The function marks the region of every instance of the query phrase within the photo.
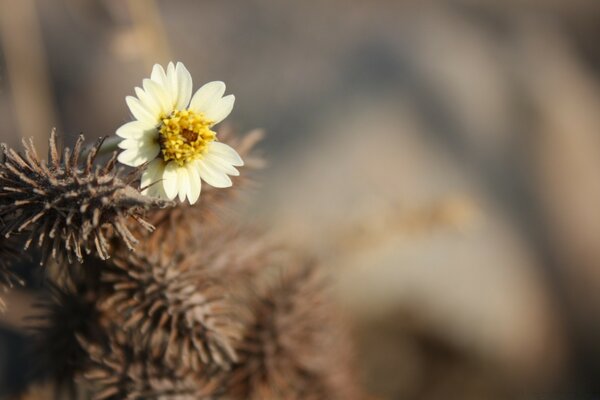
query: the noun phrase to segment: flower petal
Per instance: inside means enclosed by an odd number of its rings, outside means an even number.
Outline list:
[[[209,153],[217,155],[221,158],[225,160],[234,166],[243,166],[244,162],[236,151],[236,150],[224,143],[218,142],[211,142],[209,149],[208,148]]]
[[[220,170],[224,172],[229,175],[239,176],[239,171],[235,168],[228,162],[224,160],[217,155],[209,153],[205,155],[204,159],[208,162],[212,164]]]
[[[212,120],[215,125],[220,122],[228,116],[231,112],[233,108],[235,100],[235,95],[229,95],[220,99],[211,105],[205,112],[206,117],[210,120]]]
[[[189,184],[188,199],[190,204],[195,204],[200,196],[201,190],[201,181],[200,177],[198,173],[198,165],[195,163],[188,163],[187,165]]]
[[[162,183],[163,175],[165,164],[163,160],[157,158],[149,163],[142,175],[141,179],[140,186],[142,190],[142,194],[146,195],[150,193],[153,187],[157,187],[162,188]]]
[[[162,175],[158,176],[156,180],[157,183],[149,187],[148,190],[144,191],[147,196],[156,197],[160,199],[170,200],[169,199],[166,194],[162,182]]]
[[[214,187],[219,188],[224,188],[232,186],[232,182],[230,178],[216,166],[208,160],[202,159],[204,160],[198,160],[199,169],[198,171],[201,178],[207,183]]]
[[[178,171],[179,167],[176,162],[172,161],[166,165],[163,174],[163,187],[166,195],[169,200],[173,200],[177,196],[178,190]]]
[[[118,143],[118,147],[122,149],[141,149],[145,147],[150,146],[158,145],[155,137],[149,136],[144,137],[135,139],[126,139],[122,140]]]
[[[135,90],[136,95],[142,106],[152,115],[161,115],[161,106],[157,98],[153,96],[147,92],[143,89],[136,87]]]
[[[162,85],[166,84],[166,75],[165,71],[161,65],[156,63],[153,67],[151,75],[151,80],[152,80]]]
[[[192,111],[199,112],[206,112],[215,102],[219,101],[225,92],[226,87],[224,83],[220,81],[213,81],[206,84],[199,88],[193,96],[190,103],[189,107]]]
[[[126,96],[126,102],[131,112],[136,119],[145,123],[152,124],[156,124],[159,119],[159,115],[153,115],[147,108],[143,106],[139,99],[132,96]]]
[[[175,104],[175,109],[184,109],[189,104],[192,92],[193,86],[192,79],[191,75],[185,66],[180,62],[178,62],[175,69],[177,88],[178,95],[177,100]]]
[[[177,179],[178,193],[180,202],[183,202],[186,198],[188,191],[189,181],[187,168],[183,167],[179,167],[177,170]]]
[[[130,148],[125,150],[118,155],[118,161],[122,163],[129,166],[136,167],[154,159],[160,151],[160,146],[155,143],[148,143],[136,148]]]
[[[116,130],[116,135],[122,138],[127,139],[138,139],[142,138],[146,136],[150,136],[154,137],[157,132],[154,126],[145,123],[141,121],[135,120],[130,122],[126,123]]]
[[[179,94],[178,90],[177,77],[175,69],[173,62],[169,62],[167,66],[166,73],[166,87],[170,94],[171,99],[173,107],[174,107],[178,100]]]
[[[154,81],[150,79],[143,79],[143,85],[144,89],[148,96],[150,96],[156,104],[157,114],[159,114],[159,117],[168,115],[172,110],[173,105],[173,101],[164,86],[159,84]]]

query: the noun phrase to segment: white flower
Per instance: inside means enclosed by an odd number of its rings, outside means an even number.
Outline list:
[[[219,81],[210,82],[202,86],[192,97],[192,79],[190,74],[182,63],[169,63],[166,71],[158,64],[153,67],[150,79],[143,79],[143,88],[135,87],[136,97],[128,96],[126,102],[135,120],[120,127],[115,133],[123,139],[118,145],[123,150],[118,157],[118,162],[134,167],[149,163],[141,178],[141,186],[144,194],[173,200],[178,196],[181,202],[187,198],[190,204],[194,204],[198,199],[201,191],[201,180],[217,188],[231,187],[232,182],[228,175],[240,175],[235,166],[243,166],[243,161],[235,150],[226,144],[216,141],[216,133],[210,129],[229,115],[233,107],[235,98],[233,95],[224,96],[225,84]]]

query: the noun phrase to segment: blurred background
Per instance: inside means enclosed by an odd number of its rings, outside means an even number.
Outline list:
[[[68,144],[82,131],[89,141],[111,133],[130,118],[124,99],[149,73],[154,62],[183,61],[197,84],[222,79],[238,100],[229,122],[239,133],[261,127],[268,133],[262,147],[269,164],[242,206],[245,219],[317,255],[332,274],[336,298],[350,320],[362,382],[374,399],[597,399],[600,394],[600,4],[595,0],[395,1],[391,0],[286,2],[274,0],[213,1],[121,0],[0,0],[0,140],[17,147],[22,137],[31,137],[42,150],[53,126]],[[27,383],[25,324],[37,287],[33,281],[27,289],[14,291],[6,298],[10,310],[0,317],[0,397]]]

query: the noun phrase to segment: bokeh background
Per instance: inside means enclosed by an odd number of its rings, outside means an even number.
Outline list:
[[[196,83],[222,79],[238,100],[229,125],[239,133],[262,127],[267,134],[261,148],[269,163],[240,207],[242,218],[318,256],[331,273],[335,294],[352,328],[362,382],[375,399],[544,399],[595,399],[600,393],[600,3],[594,0],[341,1],[218,0],[0,0],[0,140],[17,147],[22,137],[32,137],[41,149],[54,126],[67,144],[82,131],[91,140],[111,133],[130,118],[123,98],[148,75],[154,62],[184,61]],[[26,326],[37,291],[34,278],[27,289],[11,292],[8,312],[0,317],[0,398],[27,383]]]

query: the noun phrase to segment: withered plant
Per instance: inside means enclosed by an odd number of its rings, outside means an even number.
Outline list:
[[[103,274],[102,281],[115,289],[101,301],[100,308],[114,312],[123,329],[131,332],[137,342],[150,354],[157,358],[163,357],[165,364],[191,369],[195,371],[209,370],[215,367],[228,369],[237,359],[233,346],[240,336],[241,326],[236,317],[235,308],[224,282],[220,281],[217,276],[210,276],[202,266],[184,261],[182,256],[155,253],[149,256],[132,254],[125,258],[117,258],[113,261],[114,267]]]
[[[236,345],[239,362],[227,378],[226,385],[233,399],[288,399],[292,400],[309,399],[356,399],[359,395],[353,376],[348,339],[343,331],[340,319],[327,296],[327,283],[314,262],[293,256],[284,265],[273,265],[252,278],[246,304],[250,312],[246,313],[244,337]]]
[[[44,380],[56,385],[56,396],[102,400],[133,399],[315,400],[360,399],[352,366],[352,353],[346,331],[327,293],[327,282],[317,264],[266,238],[259,229],[239,226],[227,213],[240,188],[247,187],[249,171],[263,164],[252,151],[261,134],[255,132],[239,140],[232,135],[221,135],[246,161],[243,178],[236,178],[234,189],[203,191],[200,202],[192,206],[150,198],[139,192],[139,173],[135,170],[127,174],[116,167],[115,155],[103,155],[102,141],[86,148],[81,136],[72,149],[58,150],[56,134],[51,135],[48,162],[41,159],[30,142],[25,144],[23,154],[4,146],[0,174],[0,285],[9,286],[15,281],[6,261],[35,245],[41,248],[47,294],[41,298],[32,326],[33,382]]]
[[[4,161],[0,166],[0,218],[3,223],[0,233],[6,237],[19,233],[29,233],[23,247],[28,249],[32,243],[42,248],[42,262],[51,256],[56,259],[64,256],[70,264],[75,259],[82,262],[84,253],[90,254],[95,250],[99,258],[106,259],[109,255],[109,238],[115,236],[131,250],[137,241],[129,229],[131,218],[148,230],[152,230],[153,226],[142,218],[142,211],[161,206],[164,202],[142,195],[130,185],[132,179],[124,179],[116,166],[116,153],[106,162],[96,164],[98,152],[102,144],[102,139],[83,154],[84,137],[80,136],[72,149],[66,147],[63,152],[58,151],[56,133],[52,131],[49,141],[49,161],[41,160],[32,143],[24,142],[25,152],[21,154],[3,145],[2,150]]]

